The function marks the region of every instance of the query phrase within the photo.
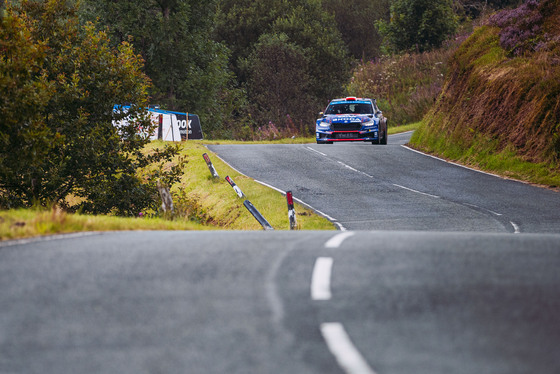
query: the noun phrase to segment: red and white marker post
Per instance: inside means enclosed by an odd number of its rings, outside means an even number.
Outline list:
[[[210,171],[214,179],[215,178],[219,178],[219,176],[210,159],[207,153],[204,153],[203,156],[204,160],[205,160]]]
[[[297,226],[296,215],[294,207],[292,191],[287,191],[286,194],[288,209],[288,214],[290,226],[290,230],[296,230]]]
[[[245,196],[241,190],[234,182],[229,176],[226,176],[226,180],[231,186],[237,194],[239,198],[244,198]]]

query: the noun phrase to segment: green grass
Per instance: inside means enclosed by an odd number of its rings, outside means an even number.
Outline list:
[[[126,218],[111,216],[100,216],[72,214],[56,209],[51,210],[27,209],[0,211],[0,240],[24,238],[36,236],[87,231],[141,230],[263,230],[261,226],[243,205],[243,199],[240,199],[224,178],[229,175],[242,190],[247,197],[275,229],[289,230],[289,224],[286,199],[281,193],[257,183],[252,179],[236,172],[206,148],[203,144],[233,144],[238,142],[227,142],[190,141],[181,144],[181,155],[187,158],[188,162],[182,180],[171,188],[176,214],[173,220],[153,216],[155,212],[147,212],[144,218]],[[295,209],[299,230],[334,230],[335,226],[328,220],[296,202]],[[203,153],[208,153],[220,176],[220,179],[213,179],[203,158]],[[164,142],[153,142],[146,148],[162,147]],[[296,143],[295,139],[287,139],[276,143]],[[312,138],[302,138],[301,142],[310,143],[316,140]]]
[[[545,187],[554,188],[560,187],[560,166],[555,164],[530,162],[517,155],[511,146],[501,150],[498,149],[499,143],[494,139],[488,138],[481,134],[477,135],[468,145],[452,137],[443,137],[420,123],[420,128],[413,136],[410,144],[415,148],[434,155],[477,169],[499,175],[506,178],[514,179]]]
[[[289,224],[285,197],[278,192],[262,185],[247,177],[236,172],[206,148],[204,144],[300,144],[315,143],[315,138],[282,139],[277,141],[247,142],[225,140],[205,141],[189,141],[181,144],[181,153],[188,161],[183,179],[171,188],[177,215],[172,221],[158,217],[128,218],[109,216],[97,216],[66,213],[58,209],[49,210],[39,209],[24,209],[0,211],[0,240],[24,238],[36,236],[89,231],[148,230],[261,230],[262,228],[243,205],[243,200],[239,199],[231,187],[224,179],[228,175],[233,179],[247,197],[275,229],[288,230]],[[295,208],[299,230],[331,230],[336,229],[332,223],[297,202]],[[203,153],[208,153],[220,176],[218,180],[213,179],[202,156]],[[419,123],[404,126],[390,127],[389,134],[415,130]],[[147,149],[163,146],[163,142],[152,142]]]
[[[224,229],[243,230],[258,230],[263,228],[259,224],[243,205],[244,199],[240,199],[229,184],[224,178],[229,175],[252,203],[275,229],[289,230],[289,224],[286,199],[281,193],[257,183],[252,179],[239,173],[223,162],[205,147],[202,141],[190,141],[181,144],[181,155],[188,160],[184,177],[180,182],[172,187],[171,191],[175,197],[177,209],[183,215],[202,223],[219,227]],[[331,222],[299,204],[296,204],[296,215],[299,227],[303,230],[328,230],[336,228]],[[213,179],[203,157],[203,153],[208,153],[220,177],[219,179]],[[161,146],[160,142],[152,142],[151,147]]]
[[[390,135],[406,132],[411,131],[418,129],[421,123],[422,122],[415,122],[417,123],[413,123],[405,125],[397,126],[393,127],[389,126],[388,133]]]
[[[170,221],[159,218],[126,218],[110,216],[100,216],[73,214],[69,214],[57,209],[49,210],[27,209],[20,209],[16,210],[0,211],[0,240],[25,238],[43,235],[70,233],[89,231],[147,230],[206,230],[215,229],[215,227],[202,225],[194,222],[183,220]]]

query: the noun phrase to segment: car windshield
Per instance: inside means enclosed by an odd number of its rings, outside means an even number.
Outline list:
[[[373,114],[373,109],[371,104],[363,103],[339,103],[329,105],[325,113],[329,115],[338,114]]]

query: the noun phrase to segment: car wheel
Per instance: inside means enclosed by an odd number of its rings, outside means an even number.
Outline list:
[[[387,120],[385,120],[384,123],[384,128],[383,137],[379,139],[379,144],[386,145],[387,143],[388,133],[387,135],[388,129]]]

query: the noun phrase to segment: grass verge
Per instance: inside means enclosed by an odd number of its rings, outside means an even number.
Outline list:
[[[225,180],[226,175],[232,178],[245,195],[275,229],[289,230],[289,225],[286,199],[282,194],[256,182],[252,179],[237,172],[204,147],[207,141],[190,141],[181,144],[181,154],[188,162],[185,174],[179,183],[172,186],[171,190],[178,215],[200,223],[225,229],[240,230],[261,230],[261,226],[243,205],[244,199],[239,198],[231,186]],[[331,230],[336,228],[331,222],[300,204],[296,204],[295,210],[299,229],[304,230]],[[202,155],[208,153],[214,166],[221,178],[213,179]],[[160,147],[162,143],[152,142],[149,147]]]
[[[412,123],[405,125],[390,127],[388,129],[388,134],[391,135],[415,130],[418,129],[421,124],[421,122],[415,122],[417,123]]]
[[[427,153],[480,170],[498,175],[503,177],[522,181],[544,187],[553,188],[560,188],[560,166],[555,164],[530,162],[517,155],[512,146],[500,150],[496,140],[482,134],[474,137],[471,143],[467,143],[442,137],[427,126],[422,125],[412,136],[410,145],[414,148]]]
[[[55,208],[51,210],[23,209],[4,211],[0,211],[0,240],[18,239],[44,235],[60,234],[90,231],[148,230],[205,230],[214,229],[214,226],[208,226],[186,220],[179,220],[171,221],[158,218],[127,218],[111,216],[101,216],[70,214]]]
[[[280,193],[262,185],[232,169],[204,146],[209,141],[190,141],[181,144],[181,156],[185,157],[188,161],[185,173],[180,182],[171,187],[176,214],[173,220],[160,218],[158,212],[147,212],[143,218],[130,218],[71,214],[55,208],[51,210],[27,209],[0,211],[0,240],[18,239],[44,235],[92,231],[145,230],[262,230],[261,226],[243,205],[244,199],[240,199],[224,178],[229,175],[241,189],[247,197],[275,229],[289,230],[289,225],[286,198]],[[296,204],[295,208],[299,230],[334,230],[334,226],[330,221],[300,204]],[[202,155],[207,152],[220,176],[219,180],[212,177]],[[151,142],[146,151],[163,146],[163,142]],[[295,143],[295,139],[287,139],[276,143]],[[306,139],[304,143],[315,142],[313,138]],[[214,144],[226,143],[231,144],[236,143],[216,141]]]

